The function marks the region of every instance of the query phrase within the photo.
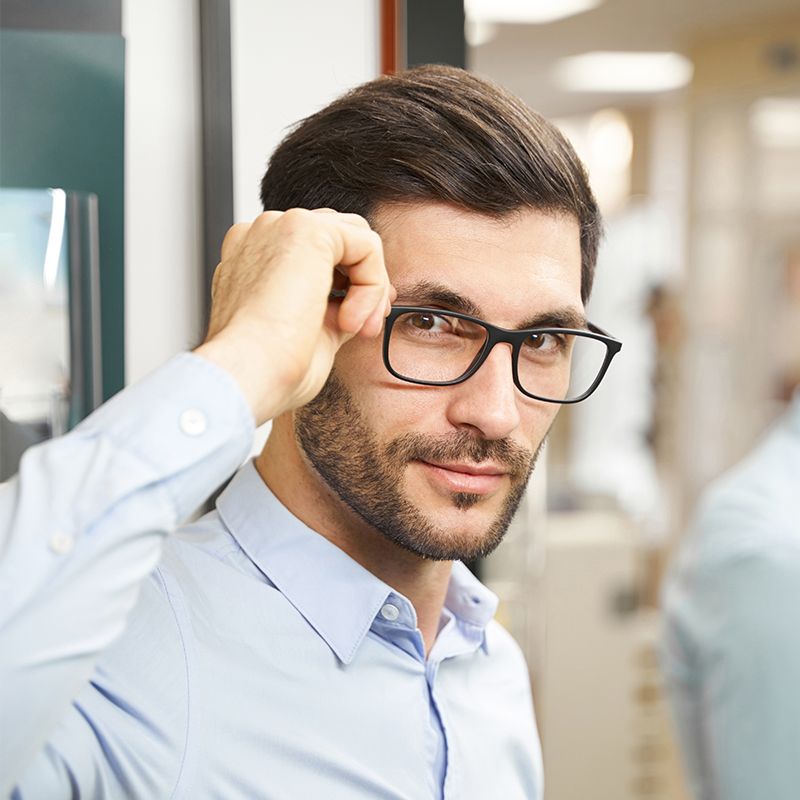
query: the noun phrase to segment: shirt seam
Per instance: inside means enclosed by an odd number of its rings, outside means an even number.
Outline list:
[[[165,576],[161,567],[156,567],[155,574],[162,587],[174,619],[180,640],[184,661],[184,669],[186,690],[185,695],[186,718],[183,750],[177,776],[169,797],[172,798],[176,797],[183,780],[184,770],[187,761],[191,724],[190,682],[188,653],[182,627],[174,602],[174,596],[168,587]]]

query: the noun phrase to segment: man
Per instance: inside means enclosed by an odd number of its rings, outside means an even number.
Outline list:
[[[0,528],[4,536],[1,699],[15,736],[2,744],[2,780],[21,797],[536,798],[542,793],[541,762],[525,664],[518,648],[492,620],[496,600],[459,562],[490,552],[502,538],[560,403],[584,398],[595,388],[620,343],[589,328],[582,311],[591,286],[600,221],[582,166],[557,131],[503,91],[461,71],[432,66],[365,84],[303,122],[273,154],[261,193],[266,214],[229,232],[215,279],[210,330],[205,343],[119,395],[68,436],[32,452],[0,498]],[[239,470],[209,515],[166,538],[182,518],[242,462],[256,422],[275,419],[263,454]]]
[[[666,624],[662,658],[693,795],[696,800],[749,800],[756,797],[772,800],[795,800],[800,792],[800,694],[796,686],[800,669],[800,624],[797,610],[800,603],[800,496],[797,477],[800,472],[800,393],[796,392],[789,408],[763,442],[735,468],[715,482],[705,494],[666,581],[664,597]]]

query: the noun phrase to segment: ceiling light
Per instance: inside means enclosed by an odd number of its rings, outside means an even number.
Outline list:
[[[602,0],[465,0],[464,5],[467,22],[505,23],[510,24],[546,24],[590,10],[601,4]]]
[[[693,73],[693,67],[690,61],[679,53],[663,52],[608,52],[598,51],[561,59],[555,66],[554,77],[560,87],[571,91],[592,92],[655,92],[676,89],[689,84]]]
[[[494,39],[497,33],[497,26],[495,23],[478,20],[466,19],[465,24],[465,40],[470,47],[478,47],[485,44]]]
[[[591,117],[588,127],[588,140],[590,151],[590,164],[600,166],[604,171],[618,172],[626,169],[630,166],[633,150],[633,139],[631,129],[627,119],[621,111],[614,109],[606,109],[597,112]]]

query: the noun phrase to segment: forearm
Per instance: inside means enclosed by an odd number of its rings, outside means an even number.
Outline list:
[[[186,354],[112,400],[72,433],[27,452],[18,477],[0,487],[0,717],[6,735],[0,737],[0,794],[4,795],[88,679],[99,654],[120,634],[143,581],[159,560],[163,538],[208,496],[246,457],[252,440],[253,418],[231,377],[199,357]]]

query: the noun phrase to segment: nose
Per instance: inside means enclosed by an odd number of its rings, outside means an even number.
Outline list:
[[[513,432],[520,425],[519,398],[512,376],[512,352],[510,343],[498,343],[492,350],[477,372],[467,380],[449,388],[452,393],[447,412],[449,423],[460,429],[469,428],[476,429],[485,439],[501,439]]]

